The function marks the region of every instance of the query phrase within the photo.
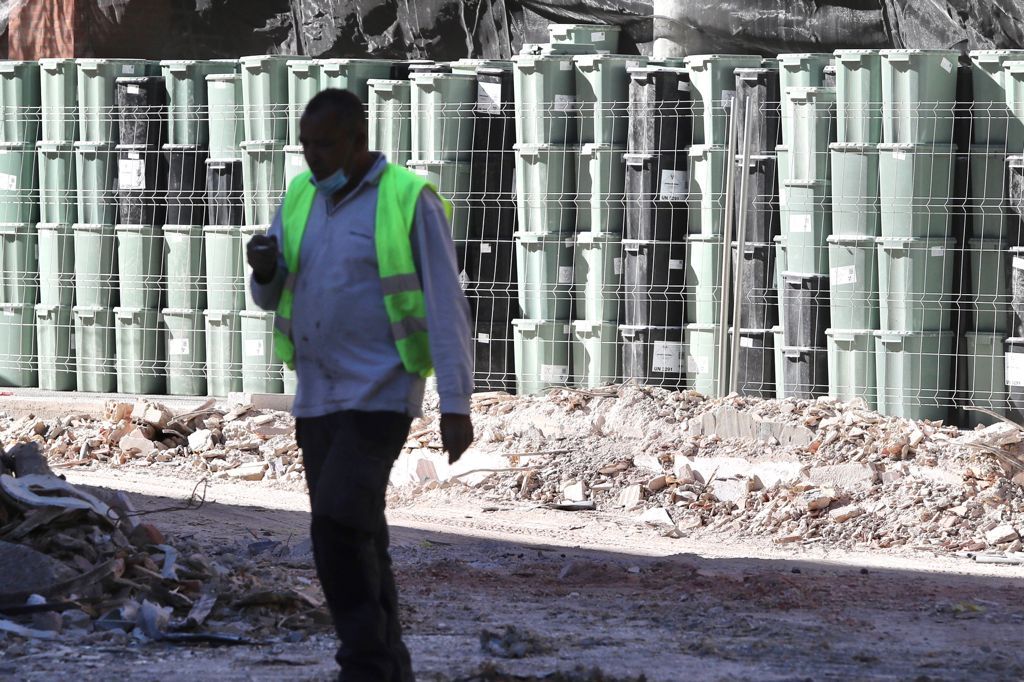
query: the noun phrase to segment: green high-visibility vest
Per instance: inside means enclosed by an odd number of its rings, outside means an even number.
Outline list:
[[[425,179],[404,168],[388,163],[380,176],[375,223],[375,245],[386,310],[398,353],[406,370],[422,377],[430,376],[434,372],[429,343],[424,296],[414,261],[410,235],[421,192],[427,187],[436,193],[436,189]],[[289,185],[282,209],[283,237],[283,253],[288,272],[276,312],[274,334],[276,355],[289,369],[294,369],[295,349],[292,337],[292,316],[295,284],[300,267],[301,246],[317,190],[311,181],[313,175],[308,171],[293,179]],[[451,204],[442,198],[447,216],[451,220]]]

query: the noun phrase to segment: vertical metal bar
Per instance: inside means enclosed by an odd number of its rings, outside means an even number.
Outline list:
[[[734,290],[733,313],[733,334],[731,342],[730,374],[731,378],[730,392],[736,392],[738,388],[738,363],[740,343],[742,290],[741,285],[744,266],[743,252],[745,245],[745,231],[748,214],[748,207],[750,148],[752,133],[752,114],[751,110],[752,98],[747,98],[746,103],[745,114],[744,139],[742,157],[742,173],[740,181],[740,199],[739,218],[737,226],[737,249],[736,270]]]
[[[725,214],[723,232],[723,248],[721,260],[721,288],[720,311],[717,327],[718,344],[716,349],[718,356],[717,384],[719,393],[724,394],[728,381],[727,320],[731,296],[731,260],[732,226],[734,214],[733,196],[735,181],[735,165],[733,160],[736,153],[737,131],[736,97],[734,97],[730,109],[730,118],[727,149],[726,171]]]

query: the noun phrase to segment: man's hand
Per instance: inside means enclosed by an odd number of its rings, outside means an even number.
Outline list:
[[[258,282],[263,283],[269,282],[275,275],[277,267],[279,254],[276,237],[257,234],[251,238],[247,245],[247,259]]]
[[[442,414],[440,427],[443,446],[449,452],[449,464],[457,462],[472,443],[474,438],[474,434],[471,419],[468,415],[452,414]]]

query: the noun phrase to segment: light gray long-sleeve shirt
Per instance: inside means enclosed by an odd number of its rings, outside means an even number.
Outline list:
[[[318,191],[311,211],[301,247],[299,272],[295,280],[292,326],[298,387],[292,413],[299,418],[312,418],[343,410],[402,412],[415,417],[421,415],[425,380],[404,370],[388,321],[375,247],[375,218],[379,180],[387,162],[381,154],[360,184],[335,206]],[[433,192],[425,191],[420,196],[411,233],[414,260],[425,298],[428,330],[442,413],[469,414],[473,361],[469,307],[460,285],[453,241],[442,203]],[[281,255],[274,278],[264,285],[250,278],[254,301],[265,310],[275,311],[288,271]],[[280,209],[268,232],[284,245]]]

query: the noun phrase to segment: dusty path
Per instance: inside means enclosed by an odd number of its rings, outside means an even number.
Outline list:
[[[394,551],[409,642],[421,680],[483,679],[470,676],[488,661],[507,674],[539,676],[581,665],[618,677],[645,675],[652,680],[790,680],[794,679],[1001,680],[1024,678],[1024,581],[1021,567],[976,565],[966,560],[920,554],[830,552],[822,548],[797,550],[758,543],[730,544],[660,537],[653,531],[615,514],[568,513],[508,505],[486,506],[469,498],[457,501],[427,498],[391,511]],[[114,679],[137,680],[330,680],[333,639],[323,627],[263,646],[214,649],[102,640],[87,646],[8,643],[0,659],[0,677],[29,680]],[[198,511],[153,514],[153,522],[180,535],[193,535],[208,553],[241,552],[257,538],[300,544],[309,524],[304,494],[261,485],[219,483],[210,488],[209,503]],[[140,509],[167,507],[192,492],[192,481],[144,472],[71,470],[67,477],[74,483],[126,490]],[[501,658],[481,651],[480,634],[507,625],[515,625],[534,635],[538,651],[522,659]],[[298,582],[314,577],[309,558],[261,559],[288,563],[285,574]]]

